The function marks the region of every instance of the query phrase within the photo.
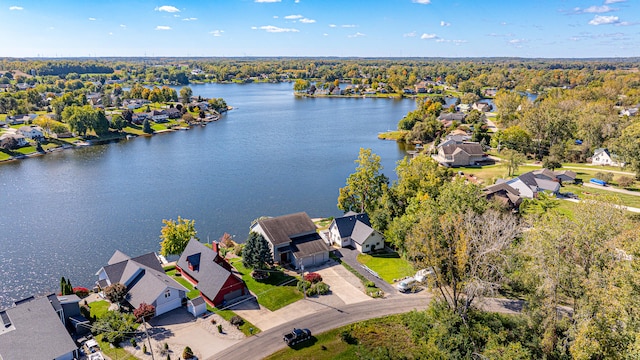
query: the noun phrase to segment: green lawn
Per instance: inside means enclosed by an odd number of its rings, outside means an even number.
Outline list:
[[[412,265],[407,261],[401,258],[398,253],[395,252],[391,253],[384,253],[372,255],[359,254],[357,258],[358,261],[377,273],[385,282],[392,284],[394,280],[414,275],[415,271]]]
[[[0,150],[0,161],[3,161],[8,159],[12,156],[5,150]]]
[[[565,185],[560,191],[564,193],[567,192],[571,192],[577,195],[580,199],[584,199],[588,196],[601,197],[609,196],[607,197],[618,197],[623,205],[633,207],[640,208],[640,196],[638,196],[623,194],[618,193],[601,189],[595,188],[586,187],[578,185]]]
[[[193,286],[191,283],[181,276],[176,276],[177,271],[174,269],[166,272],[166,274],[173,278],[175,280],[189,290],[186,295],[188,299],[193,299],[199,296],[200,294],[199,290],[193,288]]]
[[[297,279],[277,270],[270,273],[270,276],[264,280],[256,280],[251,275],[251,271],[243,266],[240,258],[235,258],[230,261],[233,266],[242,274],[242,278],[245,282],[247,286],[257,297],[259,303],[269,310],[274,311],[299,300],[303,298],[303,294],[296,289]]]
[[[479,178],[478,179],[482,180],[484,185],[488,185],[493,184],[496,179],[501,178],[506,179],[508,174],[507,168],[504,165],[498,164],[494,165],[491,165],[479,167],[461,167],[453,169],[455,171],[461,171],[465,174],[472,174]],[[540,167],[534,166],[520,166],[513,177],[517,176],[524,173],[535,170],[540,169]]]
[[[128,352],[124,349],[119,347],[111,347],[109,343],[102,340],[102,335],[99,335],[94,338],[98,341],[101,350],[105,355],[112,359],[123,360],[137,360],[139,359]]]
[[[92,317],[95,316],[97,320],[98,319],[102,318],[107,312],[110,305],[109,301],[103,300],[99,300],[101,301],[97,301],[89,303],[88,304],[91,310],[90,309],[90,314]]]

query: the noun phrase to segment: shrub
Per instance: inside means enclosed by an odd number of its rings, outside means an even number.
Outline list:
[[[372,281],[366,281],[364,285],[366,286],[364,287],[369,287],[374,288],[376,287],[375,283]]]
[[[169,350],[169,348],[168,343],[165,342],[163,346],[164,351],[165,350]]]
[[[633,177],[629,176],[621,176],[617,178],[617,182],[620,187],[626,188],[631,186],[634,182],[635,181]]]
[[[330,291],[330,286],[323,282],[319,282],[315,284],[311,287],[320,295],[325,295],[329,293]]]
[[[90,308],[88,305],[83,305],[81,306],[80,307],[80,314],[87,319],[91,319]]]
[[[74,286],[73,291],[79,298],[84,298],[88,296],[90,292],[89,289],[88,289],[84,287],[75,287]]]
[[[353,345],[357,344],[357,339],[354,337],[353,336],[350,331],[346,330],[345,330],[341,332],[340,335],[341,340],[348,344]]]
[[[183,353],[182,355],[183,359],[189,359],[193,358],[194,355],[192,349],[188,346],[184,348]]]
[[[137,348],[137,343],[135,339],[136,338],[131,338],[130,341],[131,346],[135,348],[136,346]]]
[[[311,283],[308,281],[304,280],[300,280],[297,284],[297,289],[301,292],[308,291],[311,287]]]
[[[147,353],[147,349],[146,344],[143,344],[142,350],[143,354],[146,354]]]
[[[317,273],[312,272],[304,275],[304,280],[313,283],[317,283],[322,281],[322,279],[321,275]]]
[[[220,324],[218,324],[217,328],[219,333],[220,333],[224,332],[222,330],[222,325]]]
[[[237,244],[234,248],[234,253],[235,255],[240,257],[241,256],[243,251],[244,245],[240,244]]]
[[[230,321],[231,324],[237,327],[241,326],[244,324],[244,320],[239,316],[235,315],[236,316],[231,317],[229,321]]]
[[[310,286],[312,287],[307,288],[306,293],[306,295],[310,297],[313,296],[317,295],[317,291],[315,287],[314,286]]]

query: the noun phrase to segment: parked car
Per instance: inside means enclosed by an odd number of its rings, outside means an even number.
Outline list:
[[[301,342],[307,341],[307,340],[311,339],[311,333],[309,329],[303,329],[293,328],[292,331],[283,335],[283,340],[287,345],[292,346]]]
[[[401,292],[415,291],[418,285],[419,285],[418,281],[414,278],[413,277],[409,277],[399,282],[396,286],[397,290]]]

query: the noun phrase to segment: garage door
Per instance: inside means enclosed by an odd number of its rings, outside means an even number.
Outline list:
[[[181,306],[181,298],[177,297],[176,298],[166,303],[161,304],[156,307],[156,316],[160,315],[167,312],[177,308]]]
[[[242,296],[243,289],[240,289],[233,291],[224,295],[224,300],[229,301],[241,296]]]
[[[327,261],[326,254],[324,253],[320,253],[322,254],[316,254],[314,257],[314,261],[315,265],[319,265],[322,264]]]

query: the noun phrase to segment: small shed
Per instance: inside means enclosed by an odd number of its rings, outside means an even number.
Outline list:
[[[195,318],[207,311],[207,308],[205,300],[200,296],[199,296],[195,298],[187,301],[187,308],[188,312],[192,314]]]

